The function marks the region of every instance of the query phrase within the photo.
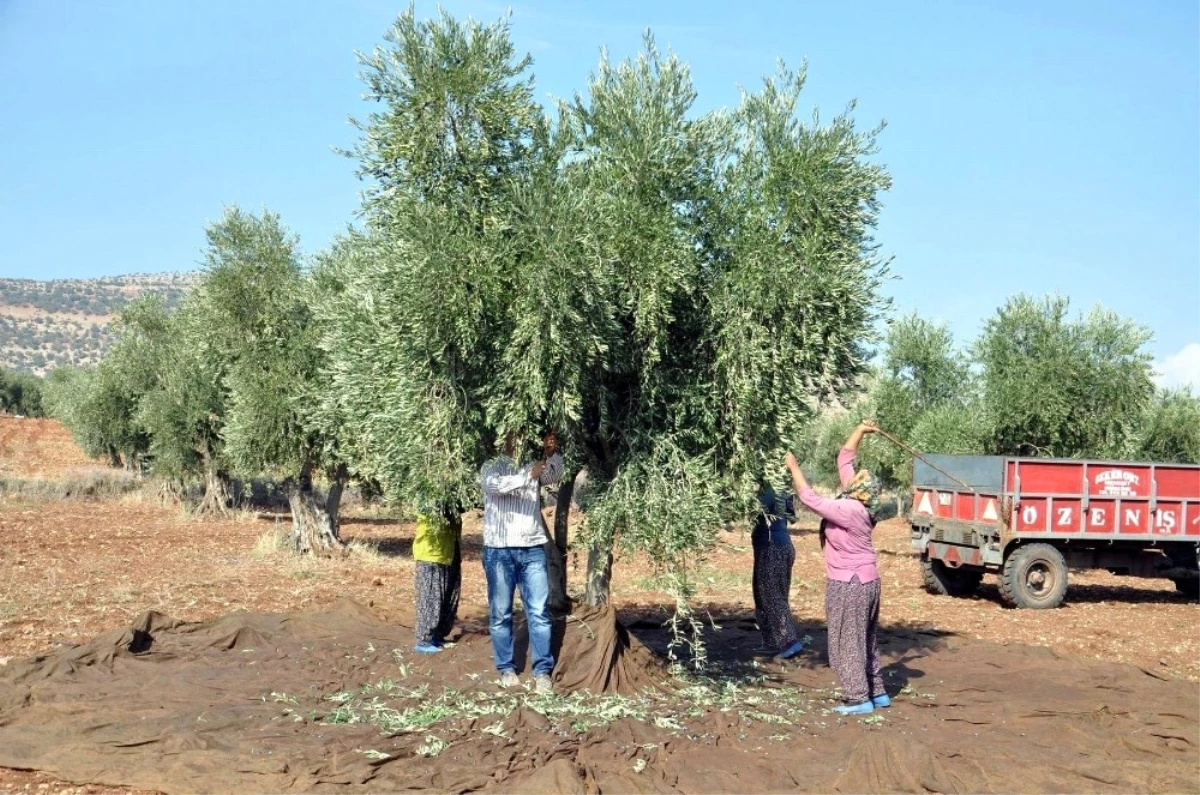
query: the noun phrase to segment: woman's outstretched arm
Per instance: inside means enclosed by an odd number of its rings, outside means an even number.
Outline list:
[[[844,445],[844,449],[856,452],[862,439],[866,434],[878,431],[878,428],[874,421],[865,419],[852,431]]]
[[[863,420],[850,434],[837,458],[837,468],[841,485],[843,489],[847,488],[855,473],[855,460],[858,447],[865,434],[877,432],[878,428],[873,420]]]

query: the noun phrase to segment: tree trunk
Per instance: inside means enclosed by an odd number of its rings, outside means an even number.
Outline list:
[[[609,603],[613,558],[613,544],[611,540],[603,546],[588,545],[585,599],[588,606],[599,607]],[[615,474],[616,467],[612,454],[612,444],[607,438],[601,437],[589,446],[591,455],[596,468],[595,473],[589,463],[588,474],[589,482],[594,474],[601,482],[611,482]]]
[[[183,482],[170,478],[163,478],[156,494],[161,505],[177,505],[185,499],[186,491]]]
[[[449,525],[454,535],[454,549],[445,596],[443,619],[440,623],[442,630],[448,633],[452,628],[457,620],[459,606],[461,594],[462,572],[462,505],[444,508],[442,514]]]
[[[553,531],[549,540],[545,546],[548,568],[550,597],[549,604],[552,609],[568,613],[571,608],[571,601],[568,595],[567,584],[567,570],[568,526],[569,512],[578,473],[574,472],[563,479],[557,493]]]
[[[229,504],[229,492],[227,480],[218,471],[210,455],[206,451],[203,455],[204,465],[204,493],[201,501],[193,513],[198,516],[226,516],[230,513]]]
[[[107,452],[108,459],[110,467],[117,468],[122,468],[122,459],[119,451],[114,448],[110,447]]]
[[[312,485],[312,465],[307,463],[302,468],[298,478],[288,478],[284,484],[293,518],[293,550],[300,554],[327,554],[345,549],[338,536],[337,527],[331,520],[324,506],[317,501]]]
[[[602,547],[590,546],[588,550],[586,593],[586,601],[588,605],[595,607],[603,606],[609,602],[613,559],[612,546]]]
[[[344,464],[339,464],[334,471],[331,484],[326,498],[325,509],[334,531],[334,536],[339,536],[340,527],[339,522],[339,509],[345,486],[349,480],[348,467]]]

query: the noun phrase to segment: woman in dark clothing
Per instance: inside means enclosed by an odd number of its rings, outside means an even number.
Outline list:
[[[772,651],[778,659],[789,659],[803,650],[790,609],[789,599],[792,569],[795,557],[795,550],[787,525],[788,516],[792,513],[791,499],[778,499],[769,483],[764,485],[758,497],[763,510],[757,517],[751,536],[754,558],[752,583],[756,620],[762,634],[764,647]]]

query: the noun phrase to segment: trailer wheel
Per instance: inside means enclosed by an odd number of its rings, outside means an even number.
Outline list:
[[[943,561],[922,556],[922,572],[925,588],[932,593],[953,596],[965,596],[974,593],[980,585],[982,578],[982,572],[966,569],[955,569],[946,565]]]
[[[1195,599],[1200,598],[1200,579],[1192,578],[1187,579],[1180,579],[1174,580],[1175,587],[1178,593],[1189,599]]]
[[[1017,547],[1007,558],[1000,579],[1000,591],[1006,601],[1018,608],[1045,609],[1057,607],[1063,600],[1067,587],[1067,567],[1062,553],[1053,546],[1042,543],[1034,543]]]

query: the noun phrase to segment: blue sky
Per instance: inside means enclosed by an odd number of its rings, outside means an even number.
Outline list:
[[[534,56],[539,95],[566,96],[582,88],[604,45],[616,59],[635,52],[645,27],[692,65],[701,110],[736,104],[738,85],[754,86],[778,59],[810,62],[806,102],[831,117],[853,98],[863,127],[887,119],[880,157],[894,176],[877,236],[900,278],[886,288],[899,309],[949,323],[966,344],[1007,296],[1019,291],[1067,294],[1080,312],[1098,302],[1148,325],[1157,335],[1151,348],[1172,381],[1200,379],[1200,20],[1196,2],[989,2],[904,0],[822,3],[806,2],[514,2],[514,41]],[[346,117],[365,113],[353,50],[373,47],[404,4],[370,0],[0,0],[0,276],[46,279],[192,269],[199,259],[204,227],[229,203],[278,210],[309,251],[319,249],[352,219],[359,188],[351,162],[331,150],[355,140]],[[491,21],[505,12],[506,3],[443,2],[452,13]],[[418,2],[419,14],[434,14],[435,3]]]

